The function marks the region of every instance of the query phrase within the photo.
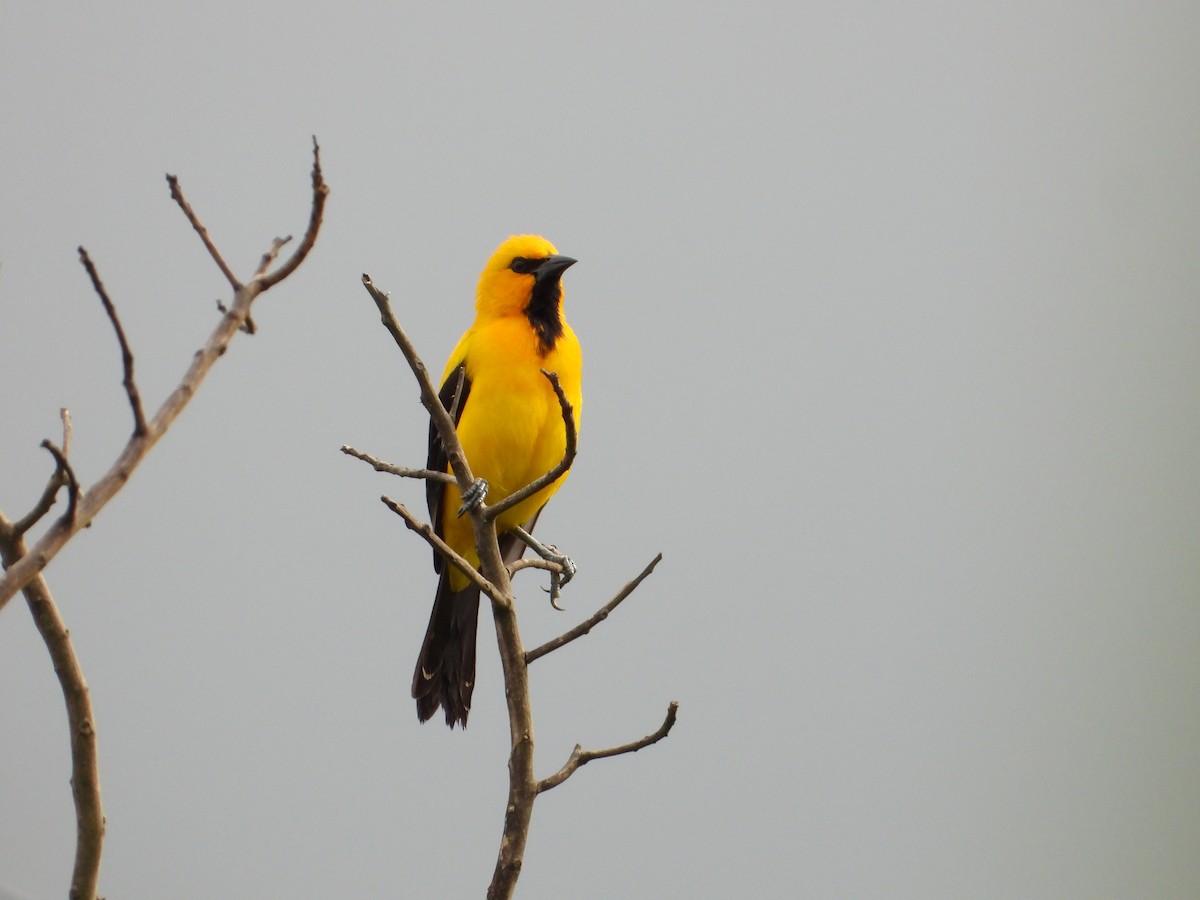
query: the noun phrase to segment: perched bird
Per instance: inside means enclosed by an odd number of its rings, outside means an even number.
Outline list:
[[[520,235],[504,240],[488,261],[477,283],[475,321],[458,342],[445,367],[439,395],[457,425],[457,434],[475,478],[487,481],[487,503],[494,505],[547,472],[563,458],[567,432],[559,402],[542,370],[557,373],[563,391],[573,407],[577,429],[581,407],[581,348],[562,311],[561,275],[576,260],[557,254],[555,247],[539,235]],[[431,617],[413,677],[412,692],[420,721],[427,721],[442,707],[448,726],[466,725],[475,678],[476,636],[480,597],[479,589],[435,551],[434,567],[440,576]],[[475,567],[479,565],[470,518],[458,514],[463,501],[458,486],[426,481],[430,519],[437,534]],[[566,479],[565,475],[505,512],[495,520],[504,561],[516,561],[526,546],[511,530],[518,525],[530,531],[544,505]],[[431,422],[427,468],[446,472],[447,455]]]

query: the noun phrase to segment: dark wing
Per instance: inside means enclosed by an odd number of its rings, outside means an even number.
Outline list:
[[[460,420],[471,388],[471,383],[467,376],[464,363],[458,366],[446,379],[439,392],[439,399],[448,412],[456,427]],[[443,537],[441,512],[446,485],[435,481],[426,481],[427,504],[431,523],[437,536]],[[448,457],[432,418],[429,429],[427,469],[442,472],[447,471]],[[440,573],[444,565],[444,558],[434,549],[433,553],[435,571]]]

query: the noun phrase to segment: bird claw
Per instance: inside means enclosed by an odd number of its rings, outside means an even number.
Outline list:
[[[475,480],[467,490],[462,493],[462,502],[456,513],[456,517],[461,517],[466,513],[479,507],[482,503],[487,494],[489,487],[488,482],[484,479],[480,478]]]
[[[553,545],[547,545],[543,548],[546,552],[540,554],[546,561],[556,564],[560,571],[551,571],[551,586],[549,590],[551,606],[557,611],[566,611],[557,601],[561,595],[560,590],[573,578],[577,571],[577,566],[570,557],[562,553]]]
[[[560,595],[560,589],[564,586],[573,578],[577,571],[577,566],[568,556],[560,551],[553,545],[542,544],[523,528],[517,527],[512,529],[522,541],[545,561],[555,566],[550,572],[551,586],[549,590],[551,605],[557,610],[564,610],[557,602]]]
[[[558,564],[562,570],[559,582],[561,586],[566,586],[571,580],[577,572],[577,566],[569,556],[560,552],[556,546],[552,545],[546,545],[551,554],[545,558],[549,561]]]

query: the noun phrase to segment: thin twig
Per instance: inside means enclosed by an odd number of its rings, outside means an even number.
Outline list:
[[[223,258],[210,237],[207,229],[199,219],[184,196],[177,177],[172,174],[167,174],[166,179],[170,187],[171,196],[180,207],[186,217],[200,237],[204,246],[235,292],[241,289],[241,284]]]
[[[69,896],[70,900],[95,900],[105,826],[99,784],[97,748],[94,718],[88,689],[67,629],[45,579],[39,572],[22,589],[35,624],[47,647],[64,696],[71,739],[72,772],[70,781],[76,814],[76,853]],[[0,512],[0,556],[6,566],[11,566],[28,556],[28,549],[13,523]]]
[[[39,521],[48,513],[57,499],[58,491],[68,483],[66,474],[69,467],[60,464],[56,455],[55,460],[55,469],[49,478],[41,496],[32,509],[24,516],[11,525],[14,533],[17,537],[22,537]],[[64,461],[68,455],[71,439],[71,420],[69,410],[65,407],[59,409],[63,427],[63,440],[61,453]]]
[[[268,250],[264,252],[260,259],[259,265],[252,276],[253,280],[261,281],[263,276],[274,262],[283,246],[293,239],[289,235],[282,238],[275,238]],[[254,335],[257,331],[257,327],[252,315],[252,311],[248,311],[241,329],[249,335]],[[224,311],[222,304],[218,303],[218,308]]]
[[[281,238],[275,238],[272,242],[271,247],[261,256],[259,265],[254,274],[254,278],[262,278],[278,256],[281,249],[292,240],[292,236],[288,235]]]
[[[323,178],[320,162],[320,148],[315,134],[313,140],[313,165],[311,174],[313,193],[309,224],[299,245],[290,258],[276,271],[262,278],[264,292],[289,276],[305,259],[314,245],[322,224],[324,207],[329,193],[329,189]]]
[[[639,575],[625,585],[617,595],[586,620],[563,634],[525,653],[525,661],[527,665],[539,658],[589,633],[591,629],[607,618],[609,614],[635,590],[652,572],[663,556],[660,552],[643,570]]]
[[[503,596],[499,594],[494,585],[481,575],[478,570],[437,535],[432,527],[416,518],[405,506],[383,495],[380,500],[390,509],[404,520],[408,528],[421,536],[440,554],[496,603],[507,603]]]
[[[566,432],[566,446],[563,457],[554,467],[537,479],[509,495],[495,505],[486,507],[483,513],[485,520],[493,521],[501,514],[556,481],[571,467],[577,451],[577,431],[573,408],[560,385],[557,373],[541,369],[542,373],[549,381],[558,399]]]
[[[78,249],[79,255],[114,329],[121,350],[123,369],[123,383],[134,418],[134,436],[144,435],[147,427],[143,407],[133,374],[134,360],[127,338],[114,306],[105,289],[96,269],[85,248],[81,245]]]
[[[561,571],[561,566],[557,563],[546,560],[539,557],[523,557],[507,565],[510,577],[522,570],[531,568],[543,570],[549,572],[556,572]]]
[[[56,463],[56,467],[62,474],[68,489],[68,508],[62,519],[69,525],[75,522],[80,491],[80,486],[73,469],[62,450],[47,439],[41,442],[41,446],[50,452]]]
[[[417,379],[422,402],[434,422],[447,454],[448,460],[460,487],[467,488],[475,481],[457,438],[455,425],[448,412],[441,403],[428,371],[392,310],[389,295],[375,286],[369,275],[363,273],[362,282],[380,312],[383,324],[401,351]]]
[[[517,572],[527,568],[535,568],[547,571],[550,575],[551,585],[549,589],[542,588],[549,594],[550,604],[557,611],[565,611],[565,607],[559,605],[558,600],[561,596],[562,579],[564,568],[559,562],[538,557],[528,558],[523,557],[507,565],[510,578]]]
[[[457,484],[457,479],[449,473],[425,469],[417,469],[398,466],[379,459],[356,449],[348,445],[343,445],[340,449],[344,454],[368,463],[376,471],[401,477],[427,480],[450,484]]]
[[[668,735],[675,723],[679,705],[677,701],[671,701],[662,725],[654,732],[638,740],[615,747],[594,751],[585,751],[577,744],[566,763],[557,773],[538,782],[535,791],[540,794],[559,785],[572,775],[577,769],[591,761],[638,751],[659,741]]]
[[[58,491],[67,483],[64,468],[58,464],[56,459],[55,469],[49,478],[41,496],[32,509],[24,516],[13,524],[14,533],[22,536],[48,513],[57,499]]]

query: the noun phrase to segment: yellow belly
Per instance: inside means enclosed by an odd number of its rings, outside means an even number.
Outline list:
[[[566,446],[565,424],[556,394],[540,369],[558,373],[563,390],[573,407],[577,428],[581,409],[580,371],[581,357],[576,337],[567,325],[552,351],[541,357],[537,351],[537,337],[523,319],[505,318],[474,328],[465,340],[467,375],[472,385],[458,425],[458,435],[474,476],[489,481],[487,504],[494,505],[551,469],[562,459]],[[478,566],[470,520],[455,516],[462,499],[456,486],[450,486],[442,508],[443,534],[447,542],[474,565]],[[496,523],[500,533],[529,522],[566,479],[566,475],[504,513]],[[452,572],[452,586],[457,591],[467,584],[464,577]]]

